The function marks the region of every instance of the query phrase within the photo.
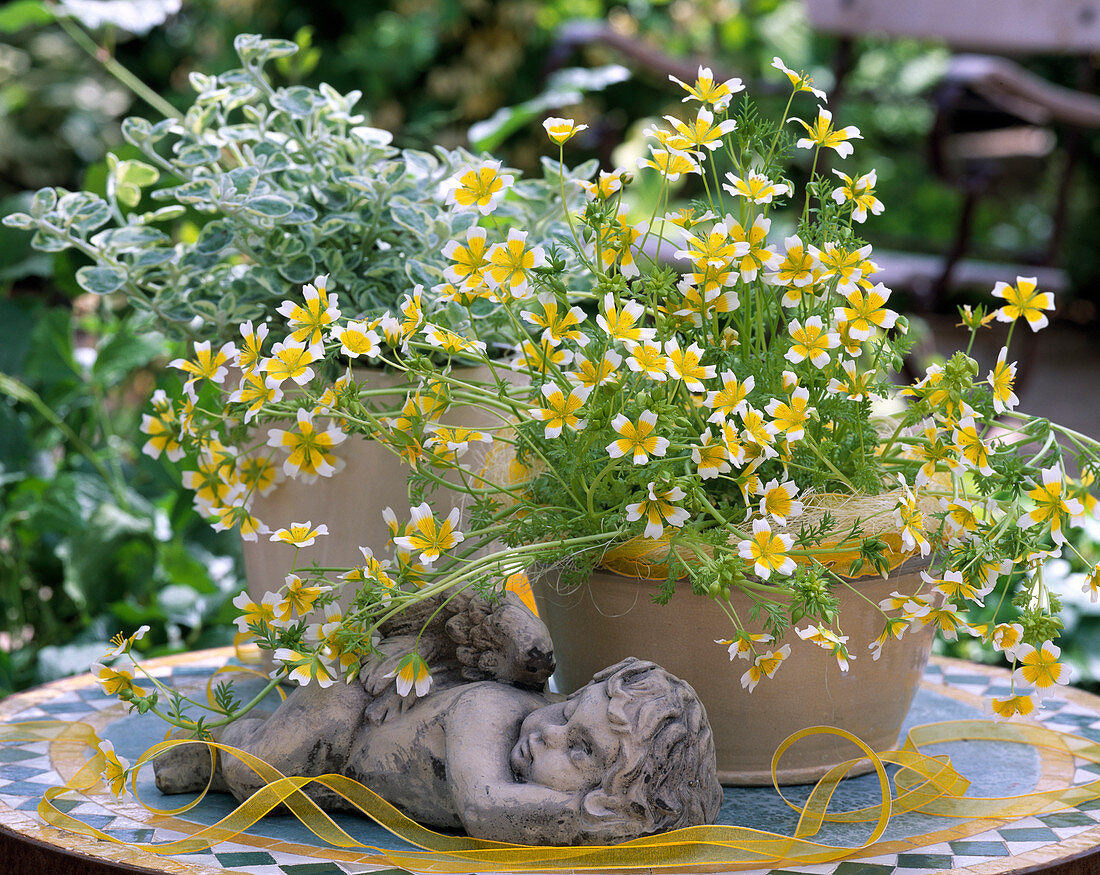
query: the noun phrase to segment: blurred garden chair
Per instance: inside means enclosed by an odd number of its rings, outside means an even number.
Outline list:
[[[1050,213],[1051,233],[1045,248],[1017,267],[1019,273],[1038,275],[1040,286],[1053,293],[1065,290],[1066,274],[1056,267],[1064,231],[1073,175],[1085,150],[1084,132],[1100,128],[1100,96],[1096,96],[1092,54],[1100,53],[1100,0],[922,0],[918,3],[900,3],[895,0],[805,0],[810,22],[816,30],[839,37],[834,68],[833,102],[843,98],[846,80],[855,63],[854,40],[869,35],[936,40],[954,51],[945,74],[931,95],[936,113],[928,144],[930,160],[937,175],[962,195],[954,236],[942,260],[894,253],[883,259],[889,281],[912,290],[923,308],[933,309],[952,283],[991,285],[1006,266],[962,260],[970,243],[976,204],[1008,179],[1038,179],[1058,149],[1058,177]],[[1077,89],[1056,85],[1025,69],[1016,59],[1040,54],[1078,57]]]
[[[876,261],[882,268],[881,279],[889,286],[909,291],[915,311],[933,312],[951,286],[991,288],[997,280],[1013,281],[1016,275],[1036,276],[1041,289],[1058,294],[1067,288],[1067,273],[1057,267],[1074,172],[1086,150],[1086,132],[1100,128],[1100,96],[1094,93],[1093,59],[1100,50],[1100,0],[920,0],[908,3],[897,0],[804,0],[812,26],[818,31],[838,37],[829,107],[834,109],[844,98],[848,75],[856,64],[856,39],[872,35],[937,41],[954,51],[944,76],[929,95],[936,113],[926,148],[935,174],[962,194],[953,236],[943,255],[876,249]],[[1007,181],[1040,180],[1057,152],[1060,164],[1050,216],[1051,234],[1043,249],[1008,263],[963,258],[970,246],[976,205]],[[690,82],[700,62],[712,67],[718,80],[735,74],[715,59],[675,59],[602,22],[572,21],[560,27],[547,63],[553,68],[582,46],[597,44],[612,49],[637,70],[665,80],[669,73]],[[1079,58],[1076,89],[1054,84],[1025,69],[1015,58],[1052,53]],[[1023,383],[1035,356],[1034,340],[1028,337],[1019,362],[1018,385]],[[609,160],[614,132],[603,132],[602,158]]]

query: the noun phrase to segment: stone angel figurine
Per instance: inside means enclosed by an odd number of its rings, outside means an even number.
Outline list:
[[[221,729],[216,740],[256,755],[286,775],[309,776],[337,773],[356,779],[424,826],[465,830],[470,836],[513,843],[563,845],[613,843],[680,827],[714,822],[722,800],[711,732],[704,708],[690,686],[652,663],[629,658],[598,673],[590,683],[566,697],[545,693],[545,684],[554,669],[551,640],[545,627],[513,593],[493,604],[470,594],[453,598],[428,623],[417,648],[432,668],[433,685],[425,697],[398,695],[392,672],[440,603],[426,603],[384,626],[380,655],[349,684],[297,686],[270,716],[248,716]],[[157,786],[165,793],[193,792],[207,786],[212,758],[201,745],[183,745],[154,761]],[[262,785],[262,780],[241,761],[218,755],[211,787],[244,800]],[[305,792],[327,810],[349,809],[346,799],[313,784]]]

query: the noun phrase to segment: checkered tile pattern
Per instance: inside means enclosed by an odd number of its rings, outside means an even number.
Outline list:
[[[955,829],[956,838],[926,842],[908,840],[906,851],[805,867],[754,869],[756,875],[786,875],[794,872],[824,875],[913,875],[942,872],[1048,849],[1100,826],[1100,799],[1067,811],[1022,819],[987,831]],[[370,872],[398,875],[404,870],[362,862],[344,862],[350,856],[309,845],[296,835],[287,842],[267,829],[258,831],[262,823],[238,842],[222,844],[209,851],[175,857],[198,873],[248,873],[252,875],[354,875]],[[0,744],[0,822],[18,828],[19,821],[37,820],[36,808],[44,790],[61,782],[46,742]],[[36,696],[36,702],[17,712],[8,707],[2,718],[4,722],[40,720],[87,721],[97,718],[108,723],[125,716],[118,703],[92,685],[75,688],[70,685],[51,697]],[[130,843],[164,842],[184,835],[142,818],[132,805],[117,805],[112,798],[97,800],[76,797],[59,801],[59,807],[88,824]],[[927,670],[926,682],[983,698],[1000,692],[1008,675],[987,674],[950,661],[934,661]],[[1040,717],[1047,726],[1100,741],[1100,705],[1093,709],[1077,701],[1049,700]],[[209,665],[190,665],[171,668],[172,680],[177,684],[209,676]],[[729,788],[725,809],[743,811],[748,806],[739,794],[764,792]],[[1100,766],[1089,765],[1076,771],[1075,782],[1096,781]],[[953,829],[956,822],[907,834],[906,838]],[[209,823],[221,813],[194,814],[195,822]],[[915,722],[944,718],[939,714],[915,714]],[[774,823],[762,822],[748,825],[777,828]],[[135,861],[149,865],[148,858],[135,857]],[[969,713],[954,716],[978,716],[972,707]],[[1006,788],[1002,795],[1023,791]],[[20,701],[16,696],[7,705]]]

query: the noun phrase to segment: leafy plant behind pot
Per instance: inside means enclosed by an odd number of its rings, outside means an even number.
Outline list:
[[[443,181],[477,160],[469,151],[437,149],[434,154],[393,148],[389,132],[367,126],[354,109],[360,93],[341,94],[327,85],[274,87],[264,68],[267,63],[299,51],[294,43],[244,34],[235,43],[242,67],[216,76],[191,74],[197,97],[182,120],[129,118],[123,124],[124,137],[142,153],[144,160],[111,160],[106,196],[49,187],[38,191],[28,212],[9,215],[4,224],[35,231],[34,247],[50,253],[75,248],[93,262],[76,272],[82,288],[98,295],[123,294],[145,319],[174,338],[228,341],[245,320],[268,321],[291,289],[328,273],[345,313],[370,314],[394,307],[416,283],[431,288],[443,279],[442,245],[474,224],[475,216],[446,210],[440,189]],[[525,181],[518,202],[524,225],[535,237],[564,238],[557,169],[545,179]],[[436,299],[428,308],[445,312],[448,306]],[[512,341],[512,331],[504,329],[498,339]],[[577,171],[587,177],[594,167]]]

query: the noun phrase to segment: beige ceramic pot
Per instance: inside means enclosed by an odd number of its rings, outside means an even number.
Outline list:
[[[695,595],[684,584],[666,606],[652,603],[657,584],[597,571],[586,585],[567,591],[559,589],[552,571],[533,581],[538,608],[553,637],[558,668],[555,677],[560,692],[571,692],[588,682],[595,672],[628,656],[651,660],[693,685],[705,706],[714,732],[720,782],[726,785],[763,785],[771,783],[771,759],[778,745],[797,730],[818,725],[836,726],[854,733],[876,751],[893,748],[929,657],[934,633],[930,626],[907,631],[901,641],[888,642],[876,662],[867,647],[883,629],[883,615],[846,587],[837,587],[843,625],[852,659],[848,673],[841,671],[833,654],[788,632],[791,653],[772,679],[764,678],[751,694],[741,686],[740,677],[749,665],[744,659],[730,660],[726,648],[714,641],[733,637],[730,621],[713,600]],[[834,735],[805,738],[788,749],[779,764],[778,779],[785,784],[806,783],[820,778],[834,765],[858,757],[858,748]],[[918,589],[924,561],[908,562],[885,579],[865,577],[852,582],[875,605],[896,590],[910,595]],[[745,596],[736,593],[731,598],[740,617],[748,617],[751,604]]]
[[[329,535],[318,537],[313,545],[299,549],[298,566],[353,567],[363,562],[360,546],[367,547],[377,556],[385,557],[390,534],[381,512],[391,506],[400,522],[408,519],[410,509],[406,484],[410,466],[379,442],[352,435],[334,450],[345,462],[345,467],[330,478],[319,478],[311,484],[287,478],[266,496],[256,496],[252,512],[274,530],[296,522],[328,525]],[[269,541],[267,535],[242,545],[249,595],[258,601],[268,591],[277,591],[289,570],[294,551],[285,544]],[[357,369],[355,379],[373,389],[394,387],[394,407],[400,406],[409,387],[406,376],[377,370]],[[501,418],[478,409],[456,406],[441,418],[445,424],[476,428],[498,428]],[[434,508],[445,515],[453,506],[465,507],[468,495],[440,487],[428,495]],[[484,457],[486,445],[474,443],[461,462],[476,469],[478,453]],[[489,379],[487,366],[465,369],[472,378]],[[269,423],[259,427],[263,436],[271,427],[288,427],[281,423]]]

